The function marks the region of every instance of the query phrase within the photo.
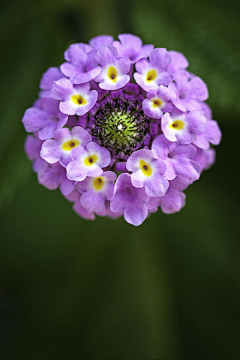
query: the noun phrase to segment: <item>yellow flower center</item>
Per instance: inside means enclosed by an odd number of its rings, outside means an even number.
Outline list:
[[[71,98],[72,101],[77,105],[86,105],[87,103],[86,99],[84,98],[82,97],[84,96],[78,95],[73,95]]]
[[[169,127],[176,130],[180,130],[183,129],[185,125],[183,121],[179,120],[175,120],[174,122],[169,125]]]
[[[93,154],[95,155],[91,155],[84,159],[84,164],[87,166],[92,166],[98,159],[97,155]]]
[[[115,83],[117,79],[117,69],[115,67],[111,66],[108,68],[108,70],[107,75],[111,81]]]
[[[156,108],[160,107],[162,105],[163,101],[160,99],[154,99],[153,102],[153,107]]]
[[[151,176],[153,171],[151,167],[143,160],[140,160],[140,165],[139,163],[141,171],[143,172],[145,176],[149,177]]]
[[[155,69],[151,69],[153,70],[150,70],[147,72],[146,79],[147,82],[150,82],[156,79],[157,75],[157,71]]]
[[[78,146],[79,146],[80,142],[79,140],[68,140],[70,141],[66,141],[64,144],[63,142],[62,149],[66,151],[70,151],[74,148]]]
[[[99,177],[95,178],[93,182],[93,186],[96,191],[100,191],[102,188],[104,184],[104,178],[102,177]]]

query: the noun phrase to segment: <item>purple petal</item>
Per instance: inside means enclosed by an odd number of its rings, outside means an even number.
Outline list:
[[[188,188],[188,187],[192,182],[187,181],[187,180],[181,177],[176,177],[175,179],[171,181],[171,188],[172,188],[183,191],[184,190]]]
[[[74,65],[70,63],[66,62],[62,64],[60,68],[61,68],[62,73],[66,76],[70,78],[74,77],[78,72],[78,71]]]
[[[46,161],[45,161],[39,156],[38,158],[34,160],[33,165],[33,171],[39,173],[41,172],[48,167],[48,165]]]
[[[155,48],[151,53],[149,57],[150,63],[154,66],[159,69],[166,69],[171,62],[172,59],[170,55],[166,49],[164,48]]]
[[[73,128],[71,132],[71,135],[73,139],[76,138],[82,141],[80,141],[81,146],[85,147],[88,143],[92,141],[92,138],[90,134],[85,130],[81,127],[79,126],[77,126]]]
[[[170,88],[166,87],[162,85],[160,85],[158,89],[157,94],[160,98],[166,101],[171,101],[175,99],[176,97],[176,93]]]
[[[167,158],[164,163],[165,163],[165,164],[167,168],[164,174],[164,178],[165,176],[167,180],[171,180],[175,179],[177,175],[176,174],[173,164],[173,160],[172,162],[171,159]]]
[[[68,164],[66,169],[67,171],[67,176],[69,180],[76,181],[81,181],[85,179],[87,175],[87,172],[86,168],[84,168],[80,162],[77,161],[73,161]]]
[[[208,120],[212,119],[212,112],[210,106],[206,103],[202,102],[201,104],[201,108],[204,114]]]
[[[129,75],[120,75],[122,76],[118,76],[116,83],[111,83],[108,81],[104,81],[99,83],[99,87],[102,89],[107,90],[115,90],[119,89],[123,87],[128,83],[130,79]]]
[[[200,134],[198,134],[196,135],[193,141],[193,144],[199,148],[206,150],[208,150],[210,148],[210,144],[208,140],[207,140],[205,136],[205,132],[204,132]]]
[[[86,114],[95,104],[97,100],[98,96],[98,94],[96,90],[93,90],[89,92],[87,96],[87,104],[82,106],[82,108],[80,105],[76,111],[76,114],[80,116]]]
[[[145,190],[148,196],[153,197],[159,197],[164,196],[169,186],[169,183],[167,179],[158,172],[156,172],[151,178],[145,182]]]
[[[195,76],[191,79],[190,84],[191,97],[199,101],[204,101],[208,99],[209,93],[208,95],[208,90],[206,85],[202,79],[196,76]]]
[[[112,36],[108,35],[100,35],[91,39],[90,42],[89,42],[92,48],[97,50],[103,45],[112,45],[113,41],[114,40]]]
[[[137,72],[141,74],[144,74],[147,69],[149,69],[149,62],[147,60],[143,59],[141,60],[140,60],[135,64]],[[135,74],[136,74],[135,72],[134,76],[135,78]]]
[[[160,107],[153,108],[153,101],[148,99],[145,99],[142,104],[142,107],[145,114],[151,118],[156,119],[160,119],[162,117],[163,113]]]
[[[129,34],[125,33],[127,34],[122,34],[118,35],[118,37],[120,40],[122,44],[125,48],[135,48],[140,49],[142,46],[142,41],[140,37],[130,34]]]
[[[43,75],[40,84],[40,88],[43,90],[49,90],[51,89],[54,82],[55,81],[59,80],[63,75],[60,70],[56,67],[50,67]]]
[[[206,130],[205,128],[204,134],[206,138],[211,144],[215,145],[219,145],[221,140],[221,131],[219,127],[217,122],[214,120],[209,120],[206,125]]]
[[[61,192],[64,196],[68,195],[73,191],[75,186],[74,187],[74,182],[70,181],[69,179],[65,178],[60,186],[60,190]]]
[[[74,65],[78,65],[81,63],[85,63],[85,61],[87,57],[87,48],[85,44],[81,43],[74,43],[76,44],[71,44],[67,50],[65,51],[64,56],[67,61],[72,63]]]
[[[168,113],[167,113],[163,115],[161,119],[161,128],[165,137],[170,141],[174,142],[175,140],[176,142],[176,132],[169,129],[169,126],[172,122],[173,121],[170,114]]]
[[[44,97],[41,101],[41,106],[42,110],[43,110],[49,113],[54,115],[58,115],[59,113],[59,101],[56,100],[51,97]]]
[[[40,140],[30,135],[28,135],[25,142],[25,150],[29,159],[32,160],[33,160],[39,157],[40,156],[40,152],[41,148],[43,142]]]
[[[112,44],[117,48],[119,56],[124,56],[128,57],[132,64],[133,63],[134,63],[142,58],[147,57],[148,57],[151,52],[153,49],[153,45],[146,45],[142,46],[142,42],[141,39],[137,36],[130,34],[122,34],[118,36],[120,40],[120,42],[116,41]]]
[[[75,84],[80,84],[88,82],[95,78],[99,75],[101,71],[101,67],[100,66],[96,66],[96,67],[89,70],[88,72],[84,73],[78,73],[72,76],[71,79],[72,83]]]
[[[138,73],[134,73],[134,78],[137,84],[145,90],[145,91],[156,90],[158,89],[158,84],[154,81],[152,81],[152,82],[148,84],[145,80],[145,76]]]
[[[78,200],[76,203],[75,201],[73,208],[75,212],[83,218],[87,220],[94,220],[95,218],[95,214],[93,213],[88,212],[80,203]]]
[[[162,85],[167,86],[173,79],[172,75],[168,72],[167,71],[163,71],[161,72],[160,72],[157,79],[157,83],[158,85]]]
[[[81,158],[89,156],[88,155],[88,151],[87,153],[86,149],[81,146],[77,146],[79,147],[75,147],[71,152],[71,156],[73,161],[80,161],[81,159]]]
[[[32,107],[34,108],[30,108],[25,111],[22,121],[27,132],[34,132],[38,131],[47,124],[47,120],[49,119],[49,114],[46,112],[40,109],[36,108]]]
[[[52,138],[57,127],[57,123],[49,123],[51,124],[47,124],[40,130],[38,132],[39,139],[44,140],[51,138]]]
[[[185,194],[178,190],[171,188],[170,188],[165,196],[161,198],[160,204],[161,208],[164,213],[169,214],[174,213],[179,211],[184,207],[185,203]]]
[[[69,129],[67,128],[62,128],[64,129],[59,129],[55,131],[54,135],[54,139],[58,141],[60,143],[62,143],[71,139],[71,133]]]
[[[140,170],[135,170],[131,175],[131,181],[133,186],[137,188],[143,188],[145,183],[145,178],[141,170],[139,169]]]
[[[114,182],[116,179],[116,174],[112,171],[107,171],[102,174],[109,182]]]
[[[149,57],[150,53],[153,51],[154,47],[152,44],[146,44],[145,46],[144,44],[140,52],[139,53],[137,57],[136,55],[135,61],[137,61],[143,58],[145,58]]]
[[[110,201],[111,200],[114,198],[114,184],[112,183],[108,183],[107,186],[105,193],[105,195],[106,199]]]
[[[76,113],[76,108],[72,106],[72,101],[63,101],[65,102],[60,102],[59,107],[60,111],[65,114],[70,115],[75,115]]]
[[[118,62],[118,66],[121,74],[127,74],[129,71],[130,67],[130,63],[129,59],[125,57],[121,57],[120,59],[119,57],[117,64]]]
[[[199,179],[200,175],[201,168],[199,164],[195,161],[185,158],[179,157],[173,164],[175,172],[180,177],[182,177],[187,180],[185,181],[189,181],[191,182]]]
[[[189,132],[187,131],[189,130],[184,130],[186,131],[180,131],[176,132],[175,137],[176,135],[176,139],[179,144],[190,144],[193,140],[193,134]]]
[[[43,169],[43,170],[38,172],[38,180],[40,184],[41,184],[50,190],[53,190],[59,187],[65,177],[65,169],[61,165],[57,163],[57,164],[48,165],[48,167]]]
[[[115,64],[116,60],[116,58],[118,55],[116,48],[114,46],[102,45],[97,52],[95,56],[97,63],[104,67],[110,64]]]
[[[172,101],[175,106],[180,110],[184,112],[187,110],[186,102],[183,100],[179,98],[177,98]]]
[[[102,192],[97,192],[93,190],[88,190],[82,194],[80,201],[81,205],[89,212],[100,212],[103,210],[105,203],[105,197]]]
[[[175,149],[171,152],[172,157],[175,156],[179,157],[183,157],[191,159],[193,159],[196,153],[196,149],[193,145],[189,144],[190,145],[176,145]]]
[[[60,110],[59,112],[57,125],[57,129],[59,129],[63,128],[63,126],[67,124],[68,119],[68,115],[60,113]]]
[[[57,100],[67,100],[69,97],[73,92],[73,85],[70,80],[69,80],[65,78],[61,78],[60,80],[54,82],[52,90],[52,97]]]
[[[98,158],[97,163],[101,168],[103,168],[109,165],[111,161],[111,156],[109,151],[103,147],[99,146],[98,144],[94,142],[91,142],[87,144],[86,149],[88,151],[90,155],[93,154],[97,154]]]
[[[135,226],[137,226],[141,225],[146,218],[148,214],[148,212],[146,204],[143,203],[143,204],[140,203],[138,207],[132,206],[134,207],[128,207],[124,209],[124,217],[127,222]]]
[[[126,166],[129,171],[135,171],[139,169],[139,160],[144,159],[144,161],[149,162],[150,162],[154,159],[154,155],[152,151],[148,149],[141,149],[131,154],[127,161]]]
[[[75,188],[72,192],[67,195],[65,195],[65,197],[68,201],[73,202],[80,202],[80,197],[81,195]]]
[[[157,208],[158,208],[160,204],[160,199],[162,198],[158,197],[151,197],[148,202],[147,205],[148,210],[153,211],[151,210],[156,210],[157,212]]]
[[[156,138],[155,138],[152,144],[152,150],[155,156],[160,159],[164,160],[166,159],[169,152],[169,141],[166,139],[165,139],[164,135],[160,135]]]
[[[188,61],[185,56],[182,53],[175,51],[170,50],[169,53],[172,59],[171,65],[169,66],[173,66],[176,69],[186,69],[189,65]]]
[[[189,113],[187,115],[188,122],[190,123],[191,131],[194,133],[200,133],[204,131],[206,127],[207,120],[206,118],[201,111],[195,110],[197,111],[192,111]]]
[[[61,159],[62,155],[62,154],[58,141],[54,140],[47,140],[43,143],[42,148],[40,154],[42,158],[46,161],[51,164],[53,164],[57,162]]]
[[[211,149],[207,150],[198,149],[196,154],[194,158],[194,161],[198,162],[200,164],[202,172],[204,170],[205,170],[209,169],[214,163],[215,161],[216,153],[214,149],[210,148]]]
[[[115,194],[114,198],[111,200],[110,204],[110,208],[112,212],[117,213],[123,212],[125,204],[125,200],[121,194],[120,192],[116,194]]]

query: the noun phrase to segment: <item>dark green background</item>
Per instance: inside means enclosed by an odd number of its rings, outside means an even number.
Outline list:
[[[238,1],[204,0],[200,2],[172,0],[156,1],[114,0],[55,0],[35,1],[2,1],[0,20],[1,48],[1,103],[0,130],[1,182],[0,205],[1,211],[0,282],[0,360],[89,359],[236,360],[240,359],[240,310],[240,277],[239,200],[240,74],[240,7]],[[222,144],[217,149],[217,161],[213,168],[203,174],[200,180],[187,190],[187,206],[178,214],[167,216],[159,212],[153,215],[138,229],[122,221],[99,218],[94,222],[85,221],[76,215],[58,190],[51,192],[39,185],[23,149],[25,134],[21,121],[24,111],[36,98],[41,74],[50,66],[63,63],[63,52],[71,41],[87,41],[98,34],[107,33],[116,36],[123,32],[132,32],[142,37],[144,42],[184,52],[190,61],[190,70],[202,77],[209,86],[210,104],[223,132]]]

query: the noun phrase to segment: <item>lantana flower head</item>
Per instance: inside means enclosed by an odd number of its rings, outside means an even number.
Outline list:
[[[44,73],[40,82],[39,96],[31,108],[27,109],[22,120],[24,126],[28,134],[25,146],[26,154],[32,162],[40,184],[51,190],[59,188],[63,196],[72,203],[74,211],[84,219],[93,220],[98,216],[107,216],[114,219],[123,216],[128,223],[138,226],[151,214],[161,209],[163,213],[170,214],[180,211],[185,204],[186,197],[184,191],[190,184],[199,179],[202,172],[210,167],[215,161],[215,151],[212,146],[220,144],[221,132],[216,121],[212,119],[211,109],[205,102],[208,97],[208,89],[203,80],[188,71],[188,61],[182,53],[162,48],[156,48],[151,44],[144,44],[138,36],[130,34],[120,34],[115,42],[111,35],[100,35],[90,40],[88,44],[80,43],[70,45],[64,54],[65,62],[58,67],[51,67]]]

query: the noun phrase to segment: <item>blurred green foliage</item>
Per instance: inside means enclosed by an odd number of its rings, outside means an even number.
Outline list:
[[[240,55],[239,40],[240,36],[239,15],[239,1],[232,0],[228,1],[222,0],[203,0],[200,2],[191,2],[187,0],[180,1],[176,0],[169,1],[165,0],[158,2],[151,0],[141,3],[137,10],[131,13],[133,23],[147,42],[152,42],[156,45],[183,52],[189,60],[190,64],[190,71],[202,77],[207,83],[209,88],[210,94],[209,104],[219,112],[223,112],[226,117],[224,120],[230,122],[234,120],[232,116],[229,116],[229,112],[236,117],[240,112],[240,103],[238,99],[240,76]]]
[[[239,345],[240,295],[239,236],[239,193],[237,164],[240,105],[238,100],[240,52],[240,7],[238,1],[204,0],[200,2],[182,1],[93,0],[89,2],[77,0],[51,0],[37,1],[2,1],[0,18],[1,48],[1,102],[0,133],[1,181],[0,185],[1,233],[0,263],[1,267],[0,300],[0,358],[4,360],[27,359],[93,359],[238,360],[240,356]],[[209,103],[223,131],[223,142],[217,150],[217,163],[210,171],[203,174],[202,179],[187,190],[187,206],[178,214],[167,216],[160,213],[154,214],[139,228],[135,228],[120,220],[115,221],[99,218],[93,223],[81,219],[72,211],[71,206],[58,191],[50,192],[39,185],[23,149],[25,134],[20,120],[26,108],[31,106],[37,95],[41,74],[50,66],[63,62],[63,51],[71,41],[84,41],[103,32],[116,36],[122,32],[130,32],[140,35],[145,42],[181,51],[189,58],[191,71],[203,77],[209,86],[210,94]]]

